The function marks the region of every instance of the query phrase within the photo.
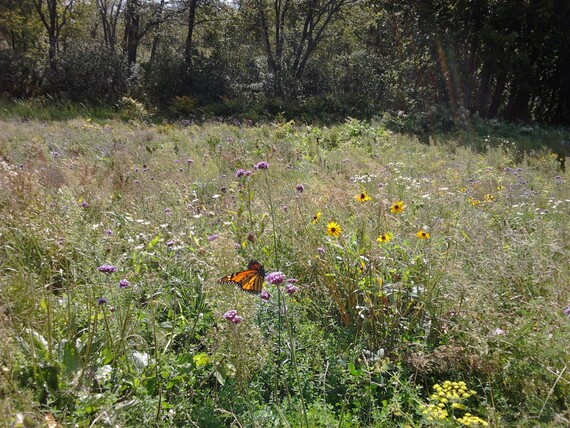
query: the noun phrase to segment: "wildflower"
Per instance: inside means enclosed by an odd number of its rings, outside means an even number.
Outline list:
[[[213,234],[207,237],[208,241],[210,241],[210,242],[215,240],[219,238],[219,235],[217,234]]]
[[[505,187],[502,185],[498,185],[496,189],[499,191],[504,190]]]
[[[560,184],[564,182],[564,180],[561,176],[557,175],[554,179],[555,183]]]
[[[243,317],[239,316],[240,315],[235,315],[231,320],[233,323],[237,325],[238,324],[242,322],[243,321]]]
[[[313,217],[312,222],[313,224],[317,223],[320,219],[322,214],[319,210]]]
[[[87,201],[83,200],[81,202],[81,207],[85,208],[89,207],[89,203],[88,205]]]
[[[404,211],[405,207],[405,206],[404,202],[400,201],[396,201],[398,202],[395,202],[391,205],[390,210],[391,213],[398,214]]]
[[[392,240],[393,238],[393,234],[390,232],[380,235],[377,239],[377,242],[380,243],[386,243]]]
[[[259,161],[254,167],[254,169],[258,170],[261,169],[268,169],[269,166],[268,163],[264,161]]]
[[[297,286],[290,284],[286,286],[286,292],[291,295],[295,294],[299,289]]]
[[[484,194],[484,199],[488,202],[493,202],[494,200],[494,196],[490,194],[486,194],[485,196]]]
[[[361,193],[356,195],[355,198],[357,202],[363,203],[371,200],[373,198],[367,194],[365,193],[367,192],[361,192]]]
[[[285,279],[285,277],[283,273],[279,271],[275,272],[273,272],[269,273],[266,277],[266,281],[271,284],[275,285],[279,285],[283,283]]]
[[[113,235],[113,230],[109,228],[110,229],[106,229],[105,232],[105,234],[109,236]]]
[[[460,192],[465,193],[467,190],[467,188],[465,187],[461,187],[459,190]]]
[[[246,177],[251,175],[253,173],[249,170],[239,169],[236,172],[236,177],[238,178],[242,178],[240,177],[246,176]]]
[[[260,299],[267,301],[270,300],[271,296],[269,292],[267,290],[263,290],[259,295]]]
[[[106,298],[102,297],[101,297],[99,298],[98,298],[97,302],[99,305],[103,305],[109,302],[108,301]]]
[[[171,247],[174,246],[175,242],[174,240],[170,240],[166,242],[167,247]]]
[[[320,247],[318,247],[317,250],[317,252],[324,255],[326,252],[324,248]]]
[[[423,230],[421,230],[416,233],[416,236],[421,239],[428,239],[430,238],[430,234],[427,232]]]
[[[564,314],[570,318],[570,306],[569,306],[564,310]]]
[[[172,209],[170,208],[165,208],[164,211],[165,214],[170,215],[172,213]]]
[[[297,184],[295,187],[295,188],[299,193],[303,193],[304,191],[305,190],[303,185],[301,184]]]
[[[188,165],[194,163],[194,160],[192,159],[187,159],[186,162]]]
[[[119,281],[119,287],[121,288],[125,288],[129,287],[130,283],[126,278],[124,278]]]
[[[328,223],[327,228],[327,233],[328,235],[336,238],[339,237],[342,231],[340,225],[333,221],[332,221]]]
[[[105,273],[112,273],[116,272],[117,268],[116,266],[110,265],[102,265],[98,267],[98,269],[99,271]]]
[[[223,316],[223,318],[224,318],[231,321],[238,314],[237,310],[233,309],[232,310],[228,310]]]

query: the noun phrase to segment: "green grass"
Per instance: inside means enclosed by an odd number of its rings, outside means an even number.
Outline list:
[[[0,420],[27,426],[55,421],[62,426],[259,426],[308,427],[462,426],[467,411],[492,426],[565,426],[570,418],[569,317],[563,313],[570,303],[570,178],[546,149],[523,155],[518,149],[538,135],[558,141],[568,139],[568,131],[514,128],[480,121],[455,134],[433,135],[431,146],[385,128],[380,122],[366,123],[354,119],[328,127],[276,122],[251,126],[209,122],[192,126],[101,120],[73,116],[65,121],[40,121],[41,115],[17,121],[19,109],[2,113],[0,144],[0,288],[1,345]],[[272,298],[266,301],[217,280],[224,275],[244,269],[251,258],[262,262],[267,272],[279,271],[296,280],[297,293],[289,295],[284,285],[264,284]],[[222,318],[229,309],[236,309],[244,321],[236,325]],[[343,229],[339,237],[327,235],[327,224],[333,220]],[[448,393],[462,386],[443,382],[465,382],[466,398]],[[434,385],[448,385],[447,395],[433,396]],[[390,212],[394,202],[405,203],[403,212]],[[99,272],[100,265],[115,265],[114,273]],[[250,176],[235,177],[238,169],[253,171]],[[372,198],[362,203],[355,198],[364,192]],[[254,169],[261,160],[269,163],[269,169]],[[429,240],[417,237],[419,230],[429,233]],[[392,237],[387,243],[376,241],[382,235]],[[119,287],[121,278],[129,281],[129,287]]]

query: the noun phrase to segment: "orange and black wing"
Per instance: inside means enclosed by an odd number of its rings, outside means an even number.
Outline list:
[[[230,283],[238,285],[245,291],[255,293],[260,293],[264,282],[265,272],[263,265],[253,259],[248,265],[248,269],[243,271],[234,273],[226,276],[220,279],[219,283]]]

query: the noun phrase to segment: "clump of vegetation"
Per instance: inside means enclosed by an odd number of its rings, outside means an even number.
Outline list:
[[[0,144],[1,275],[1,418],[16,424],[43,423],[80,426],[150,424],[158,426],[444,426],[565,425],[570,418],[569,319],[570,198],[568,173],[560,171],[556,158],[543,151],[523,156],[509,144],[488,144],[487,123],[473,124],[486,132],[437,136],[430,145],[388,130],[381,122],[367,123],[355,119],[329,127],[306,126],[290,122],[260,124],[211,122],[180,125],[88,120],[78,117],[62,122],[3,120]],[[252,258],[262,263],[267,273],[261,294],[244,293],[238,285],[218,283],[221,277],[244,270]]]

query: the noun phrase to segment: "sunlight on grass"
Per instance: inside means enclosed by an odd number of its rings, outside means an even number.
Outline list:
[[[570,391],[569,354],[570,202],[569,179],[552,156],[521,156],[511,146],[490,147],[480,154],[452,139],[430,146],[355,119],[328,128],[301,126],[292,122],[260,125],[213,123],[186,126],[94,121],[77,117],[66,122],[2,122],[0,180],[2,292],[0,300],[2,374],[0,417],[11,422],[56,420],[60,425],[253,426],[438,426],[501,426],[506,423],[545,424],[567,421]],[[237,285],[217,283],[225,275],[245,269],[251,259],[260,260],[268,273],[262,294],[243,293]]]

